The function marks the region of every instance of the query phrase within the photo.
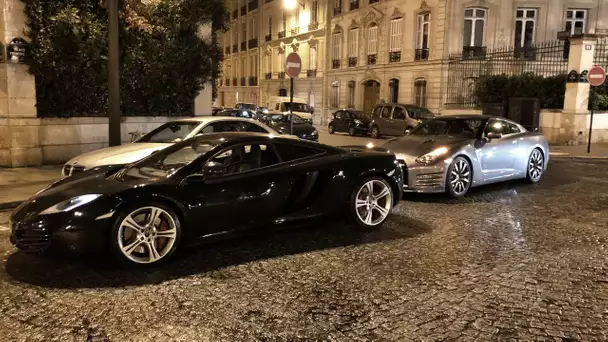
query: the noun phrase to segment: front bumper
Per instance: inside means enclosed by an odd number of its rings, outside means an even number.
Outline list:
[[[21,221],[15,221],[11,222],[11,233],[10,240],[13,245],[23,252],[36,253],[45,252],[51,250],[63,251],[78,254],[83,254],[99,252],[106,250],[108,234],[110,227],[110,219],[105,219],[97,220],[93,219],[89,220],[80,220],[76,221],[69,218],[74,214],[70,212],[35,217]]]
[[[445,192],[446,166],[444,165],[416,165],[408,167],[405,163],[401,163],[404,175],[403,192],[426,193],[440,193]]]

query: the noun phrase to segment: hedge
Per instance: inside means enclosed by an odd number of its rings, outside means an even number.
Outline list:
[[[194,99],[204,85],[219,76],[222,52],[216,38],[203,40],[196,34],[202,25],[212,25],[214,32],[225,30],[228,14],[222,0],[158,0],[148,1],[144,4],[138,0],[121,0],[119,4],[120,14],[120,58],[121,108],[123,115],[192,115]],[[31,53],[27,61],[30,71],[36,78],[38,116],[106,116],[108,96],[107,81],[107,21],[107,12],[101,0],[24,0],[27,19],[28,35],[31,40]]]

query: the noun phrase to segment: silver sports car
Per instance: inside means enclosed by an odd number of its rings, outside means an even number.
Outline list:
[[[390,140],[382,146],[395,154],[402,165],[404,172],[404,191],[430,193],[445,192],[454,197],[463,197],[472,187],[512,179],[525,179],[532,183],[539,181],[548,164],[549,158],[549,150],[546,138],[538,133],[528,131],[520,125],[505,118],[477,115],[438,117],[420,124],[406,136]]]

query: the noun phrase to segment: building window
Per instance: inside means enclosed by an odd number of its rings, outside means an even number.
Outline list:
[[[397,18],[392,20],[391,19],[390,28],[390,52],[401,52],[402,34],[402,18]]]
[[[268,35],[272,36],[272,16],[268,16]]]
[[[368,45],[367,49],[368,51],[368,55],[373,55],[377,54],[378,38],[378,26],[374,24],[374,26],[369,27],[368,30]]]
[[[336,69],[341,67],[340,66],[341,54],[342,34],[341,32],[337,32],[332,35],[332,68]]]
[[[350,108],[354,108],[355,106],[355,81],[349,81],[348,84],[348,100],[347,107]]]
[[[465,10],[463,42],[463,46],[468,46],[479,47],[483,46],[484,41],[484,37],[486,16],[486,10],[479,8],[466,8]]]
[[[414,86],[414,90],[415,104],[416,105],[420,107],[426,107],[427,105],[427,97],[426,84],[426,80],[422,79],[417,79],[415,82]]]
[[[389,82],[389,103],[398,103],[399,85],[399,80],[397,79],[391,79]]]
[[[349,60],[349,67],[353,67],[357,65],[358,47],[359,29],[355,28],[354,28],[349,31],[349,50],[348,48],[349,54],[348,53]]]
[[[566,15],[566,31],[570,31],[571,35],[578,34],[584,34],[586,31],[587,20],[588,14],[588,9],[568,9]]]
[[[332,81],[331,98],[331,102],[330,104],[332,108],[338,108],[339,106],[339,83],[338,81],[334,81],[333,83]]]
[[[312,70],[316,70],[317,68],[317,48],[316,46],[312,46],[310,47],[309,56],[309,69]]]
[[[342,0],[334,0],[334,16],[339,15],[341,14],[342,4]]]
[[[355,10],[359,8],[359,0],[349,0],[349,10]]]
[[[318,2],[317,0],[313,0],[312,2],[311,11],[311,15],[310,13],[311,19],[311,23],[318,23]]]
[[[287,25],[287,16],[285,12],[283,12],[282,19],[282,31],[286,31]]]
[[[537,9],[525,9],[519,8],[516,12],[515,41],[515,46],[518,48],[531,47],[534,41],[535,30],[537,14]]]
[[[429,35],[430,20],[431,18],[430,13],[425,13],[417,15],[417,24],[416,43],[415,60],[424,60],[428,59]]]

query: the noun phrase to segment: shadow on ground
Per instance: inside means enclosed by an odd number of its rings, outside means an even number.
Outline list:
[[[428,232],[432,229],[424,223],[394,214],[381,229],[367,233],[353,231],[347,224],[341,224],[297,227],[277,232],[207,244],[187,249],[162,267],[140,270],[126,270],[119,267],[110,255],[84,258],[53,257],[43,257],[17,252],[9,256],[6,265],[6,271],[14,280],[43,287],[56,288],[88,288],[133,286],[158,283],[191,275],[212,272],[230,266],[285,256],[346,246],[355,246],[399,239],[407,239]]]

